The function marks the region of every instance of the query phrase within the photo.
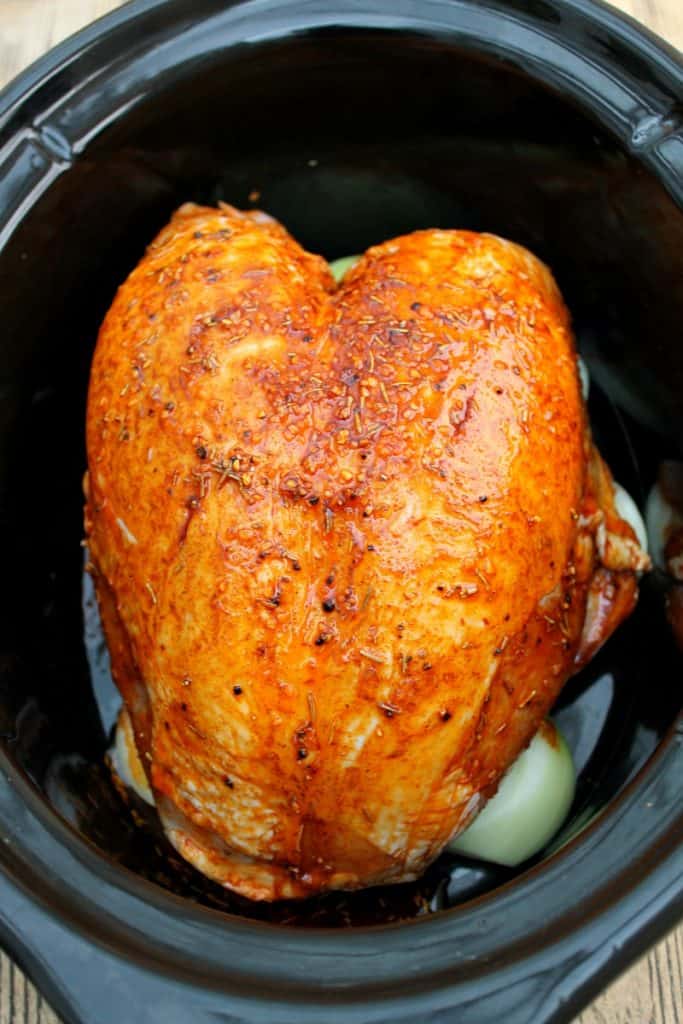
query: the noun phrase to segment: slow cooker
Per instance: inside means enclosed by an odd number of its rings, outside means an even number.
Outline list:
[[[83,580],[81,476],[85,468],[84,411],[89,365],[99,324],[118,285],[175,207],[188,200],[261,206],[282,221],[306,247],[332,260],[413,228],[439,226],[492,231],[528,246],[553,268],[572,312],[579,345],[594,380],[589,409],[597,440],[619,479],[642,505],[663,461],[681,459],[683,434],[683,61],[638,25],[593,0],[195,0],[134,0],[49,53],[0,95],[0,293],[3,331],[0,364],[0,512],[6,549],[0,632],[0,939],[68,1023],[85,1024],[428,1022],[547,1024],[570,1021],[595,993],[683,914],[683,720],[680,713],[681,656],[664,611],[671,582],[659,571],[644,578],[638,610],[587,669],[568,684],[555,711],[578,765],[578,787],[570,818],[550,847],[519,869],[495,869],[444,855],[418,883],[297,904],[257,905],[221,891],[174,857],[149,818],[119,794],[103,762],[118,704],[90,591]]]

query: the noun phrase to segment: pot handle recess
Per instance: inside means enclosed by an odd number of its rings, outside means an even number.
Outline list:
[[[379,999],[363,1006],[346,1006],[329,1001],[320,1017],[321,1007],[279,1003],[276,992],[271,1003],[262,1001],[249,1007],[229,993],[203,990],[187,984],[167,973],[162,974],[122,958],[65,925],[49,908],[38,904],[0,869],[0,945],[14,958],[65,1024],[255,1024],[405,1024],[502,1024],[568,1024],[587,1001],[585,997],[556,999],[543,997],[560,984],[569,966],[564,961],[539,974],[527,974],[503,981],[506,971],[501,971],[500,985],[487,992],[462,991],[449,999],[447,1005],[399,1006]]]
[[[276,993],[271,1003],[261,1001],[250,1008],[230,994],[193,988],[169,974],[162,974],[114,955],[111,951],[71,929],[46,907],[38,904],[0,869],[0,943],[46,998],[64,1024],[250,1024],[375,1024],[482,1024],[562,1024],[572,1019],[574,1007],[567,1015],[552,1001],[537,1000],[539,977],[519,977],[487,993],[464,992],[444,1005],[398,1006],[379,999],[363,1006],[346,1006],[328,1002],[321,1019],[320,1008],[279,1004]],[[565,971],[564,963],[545,973],[541,987],[551,987]]]
[[[169,974],[159,974],[117,956],[68,927],[19,888],[0,869],[0,944],[35,984],[64,1024],[243,1024],[287,1024],[298,1019],[301,1024],[323,1024],[322,1019],[310,1015],[312,1008],[277,1005],[277,1000],[250,1008],[238,1004],[233,995],[206,991],[186,985]],[[534,997],[537,979],[526,977],[480,998],[449,1001],[449,1006],[398,1008],[378,1003],[344,1008],[328,1004],[323,1014],[325,1024],[455,1024],[532,1024],[563,1024],[574,1018],[573,1010],[566,1015],[550,1002],[540,1007]],[[528,1016],[533,1005],[542,1013]],[[543,980],[552,987],[552,979],[546,976]]]

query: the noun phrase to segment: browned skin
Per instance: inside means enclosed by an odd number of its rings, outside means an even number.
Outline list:
[[[134,720],[137,741],[169,836],[183,855],[211,877],[253,898],[268,899],[415,878],[468,821],[536,730],[564,682],[630,612],[636,599],[636,569],[647,565],[630,529],[614,512],[611,478],[590,443],[567,312],[550,272],[526,250],[495,237],[462,231],[420,231],[371,248],[337,289],[324,260],[304,252],[282,227],[263,215],[183,206],[119,291],[101,330],[92,368],[88,413],[89,496],[86,513],[88,540],[115,677]]]

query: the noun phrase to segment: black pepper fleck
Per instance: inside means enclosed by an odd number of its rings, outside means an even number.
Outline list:
[[[239,696],[243,693],[243,688],[239,685],[234,685],[233,688],[233,693],[235,696]]]
[[[324,612],[329,613],[334,612],[336,608],[336,604],[334,598],[326,598],[322,603],[322,607]]]

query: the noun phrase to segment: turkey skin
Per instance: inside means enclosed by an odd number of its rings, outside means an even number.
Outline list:
[[[263,213],[185,205],[178,211],[119,290],[101,328],[92,365],[87,416],[86,536],[114,677],[131,720],[131,753],[146,774],[164,830],[177,850],[205,875],[249,897],[268,900],[415,879],[495,792],[502,774],[529,742],[567,679],[595,652],[635,605],[638,573],[649,565],[631,529],[615,512],[613,480],[591,441],[568,314],[549,269],[522,247],[494,236],[454,230],[423,230],[371,247],[337,287],[324,259],[306,252],[278,223]]]

